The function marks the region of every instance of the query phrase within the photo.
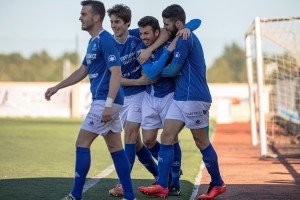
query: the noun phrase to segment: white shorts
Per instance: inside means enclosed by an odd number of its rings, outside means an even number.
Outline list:
[[[142,92],[134,95],[124,97],[124,104],[121,111],[121,118],[123,127],[125,127],[126,121],[141,123],[142,117],[142,103],[145,93],[145,91]]]
[[[200,101],[179,101],[173,100],[173,101],[170,106],[168,112],[166,116],[166,119],[176,119],[184,122],[187,128],[192,129],[206,128],[209,124],[209,111],[211,104],[211,103],[204,102]]]
[[[104,136],[105,135],[110,131],[117,133],[120,133],[122,130],[120,119],[119,115],[122,107],[122,105],[116,104],[114,103],[112,107],[113,114],[112,115],[112,120],[108,122],[104,123],[105,122],[101,122],[102,114],[104,110],[105,106],[105,101],[103,100],[96,100],[92,102],[90,109],[81,127],[81,129],[94,133]]]
[[[172,92],[162,98],[154,97],[154,96],[147,93],[145,95],[142,105],[142,120],[141,127],[145,130],[149,130],[163,128],[164,122],[165,117],[168,111],[169,107],[172,102],[174,93]]]

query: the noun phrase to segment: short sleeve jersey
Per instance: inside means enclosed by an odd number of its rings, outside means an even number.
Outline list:
[[[146,86],[146,91],[147,93],[156,97],[161,98],[172,92],[174,92],[175,88],[175,82],[173,77],[160,77],[158,81],[156,83],[149,85]],[[159,59],[163,52],[165,48],[167,48],[171,41],[170,40],[166,42],[157,49],[154,51],[152,53],[150,57],[144,64],[155,64]],[[144,49],[148,47],[143,43],[142,43],[137,47],[137,51],[141,49]],[[167,64],[171,61],[172,57],[168,60]]]
[[[182,37],[179,37],[174,50],[174,54],[173,61],[181,63],[184,65],[181,70],[179,74],[175,79],[176,83],[176,87],[174,95],[174,99],[178,101],[202,101],[211,103],[212,100],[209,88],[207,83],[206,76],[206,66],[202,46],[199,40],[193,32],[187,40],[183,40]]]
[[[120,58],[122,66],[121,67],[122,73],[122,77],[128,79],[137,79],[141,77],[141,65],[138,63],[136,55],[136,49],[137,47],[141,42],[139,35],[139,29],[132,29],[134,30],[129,30],[129,34],[125,42],[124,43],[120,43],[116,40],[120,54]],[[129,96],[132,95],[145,91],[145,85],[141,85],[139,86],[123,86],[125,96]]]
[[[96,37],[90,39],[89,44],[88,42],[87,52],[83,61],[82,64],[88,68],[88,74],[90,82],[90,90],[92,94],[92,100],[106,100],[108,93],[109,89],[109,85],[111,74],[109,68],[113,66],[117,66],[121,67],[120,57],[117,45],[114,39],[110,33],[103,29]],[[114,101],[114,103],[123,105],[124,100],[124,96],[123,91],[121,86]]]

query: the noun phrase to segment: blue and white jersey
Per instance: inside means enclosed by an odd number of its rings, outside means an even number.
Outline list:
[[[91,38],[88,45],[87,52],[84,59],[82,63],[83,65],[88,67],[88,73],[90,81],[91,87],[90,85],[90,90],[92,94],[92,100],[106,100],[108,95],[109,89],[109,83],[111,75],[109,68],[113,66],[121,66],[120,56],[117,45],[114,39],[110,33],[105,30],[102,30],[97,37]],[[114,103],[123,105],[124,100],[124,96],[123,91],[121,86],[114,101]]]
[[[172,92],[174,92],[175,88],[175,82],[173,77],[160,77],[156,83],[152,84],[146,86],[146,91],[147,93],[156,97],[161,98]],[[152,65],[156,63],[159,59],[163,52],[165,48],[168,48],[168,46],[171,42],[170,40],[166,42],[157,49],[154,51],[152,53],[150,57],[143,65],[143,66],[151,64]],[[137,51],[141,49],[145,49],[148,47],[143,43],[142,43],[137,47]],[[168,64],[172,59],[172,57],[171,56],[167,63]]]
[[[128,79],[139,79],[141,76],[141,65],[138,63],[136,55],[136,49],[137,47],[141,42],[139,35],[139,29],[132,29],[134,30],[129,30],[129,34],[125,42],[124,43],[120,43],[116,40],[120,54],[121,63],[122,77]],[[145,85],[140,85],[142,86],[123,86],[124,91],[124,95],[127,96],[133,95],[141,92],[145,90]]]
[[[184,64],[180,72],[176,78],[175,76],[176,86],[174,95],[174,99],[178,101],[202,101],[210,103],[212,102],[211,94],[210,93],[206,78],[206,66],[202,46],[199,40],[192,31],[188,40],[183,41],[182,37],[179,37],[174,50],[174,54],[173,61],[175,61]]]

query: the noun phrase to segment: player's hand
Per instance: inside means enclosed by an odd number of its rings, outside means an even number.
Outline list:
[[[101,121],[105,123],[111,121],[112,119],[112,107],[105,107],[104,112],[103,110]]]
[[[137,60],[141,65],[145,63],[150,57],[152,53],[153,52],[148,49],[148,48],[146,49],[141,49],[138,51],[138,55],[139,55],[137,59]]]
[[[183,38],[183,40],[187,40],[190,36],[191,32],[190,29],[186,28],[183,29],[178,31],[176,35],[177,36],[182,36]]]
[[[51,96],[55,94],[58,90],[58,89],[55,85],[54,87],[48,88],[46,92],[45,93],[45,98],[48,102],[49,101],[51,100]]]
[[[176,36],[173,40],[168,47],[168,50],[171,52],[175,49],[176,43],[179,37],[180,36]]]
[[[157,82],[157,80],[153,80],[149,79],[142,71],[142,76],[138,79],[139,83],[139,85],[147,85],[152,84],[156,82]]]

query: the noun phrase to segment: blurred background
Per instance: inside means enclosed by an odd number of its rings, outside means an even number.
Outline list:
[[[67,118],[72,117],[79,118],[83,117],[89,108],[90,98],[88,80],[76,86],[59,91],[50,103],[44,100],[44,93],[47,88],[67,77],[81,64],[90,37],[88,33],[81,30],[81,24],[79,20],[81,8],[80,1],[69,0],[61,1],[56,0],[50,1],[40,1],[36,0],[20,1],[15,0],[5,1],[1,0],[0,12],[0,117],[62,117]],[[161,14],[162,10],[173,3],[180,4],[186,11],[187,21],[196,18],[203,20],[201,26],[194,31],[202,43],[205,55],[207,67],[207,77],[214,101],[211,112],[211,116],[221,123],[230,123],[236,121],[250,121],[250,114],[245,45],[245,34],[254,21],[255,17],[266,18],[295,17],[299,15],[300,1],[296,0],[248,0],[244,1],[234,0],[223,1],[219,0],[212,0],[208,1],[198,0],[187,1],[171,0],[162,1],[156,0],[149,1],[127,0],[120,1],[116,0],[103,1],[107,9],[116,4],[122,3],[129,6],[132,11],[132,19],[131,28],[137,27],[137,21],[144,16],[151,15],[157,18],[163,27]],[[112,33],[108,15],[104,21],[104,28]]]

